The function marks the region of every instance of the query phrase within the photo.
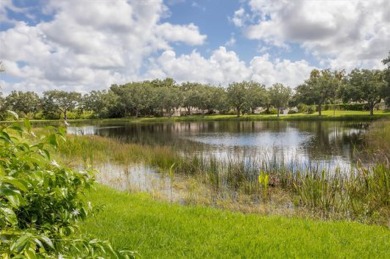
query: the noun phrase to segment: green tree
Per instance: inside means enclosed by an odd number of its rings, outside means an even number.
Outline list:
[[[114,111],[116,106],[118,102],[118,96],[114,94],[111,90],[106,91],[108,90],[96,91],[94,90],[87,94],[83,97],[85,106],[85,110],[86,109],[93,112],[94,113],[94,117],[100,118],[104,118],[115,117],[115,113]]]
[[[151,93],[152,97],[152,107],[151,105],[152,110],[158,110],[161,117],[164,115],[164,111],[171,117],[175,109],[183,105],[184,101],[184,97],[183,92],[172,78],[167,78],[163,80],[157,79],[153,80],[149,83],[152,85],[153,89]]]
[[[299,85],[296,89],[296,101],[299,103],[304,103],[309,105],[314,104],[318,106],[318,111],[320,117],[322,114],[322,105],[329,101],[334,101],[337,95],[338,90],[343,80],[343,71],[331,71],[327,69],[320,71],[315,69],[310,73],[310,78],[306,80],[304,84]]]
[[[50,118],[58,118],[62,112],[64,120],[67,120],[67,112],[75,109],[79,103],[81,98],[81,94],[76,92],[69,92],[58,90],[51,90],[43,93],[43,112],[45,117]]]
[[[387,84],[385,80],[385,72],[380,70],[354,69],[348,76],[348,83],[344,92],[344,101],[350,101],[363,102],[367,103],[371,117],[374,113],[374,106],[381,102],[382,98],[386,98],[386,88]]]
[[[163,87],[155,87],[153,91],[154,92],[153,96],[155,96],[153,100],[157,109],[160,110],[160,115],[163,116],[164,114],[164,110],[168,115],[169,117],[173,115],[174,109],[180,107],[180,106],[183,102],[182,101],[181,92],[179,88],[175,86],[167,87],[161,86]]]
[[[34,92],[29,91],[25,92],[19,91],[12,91],[5,99],[5,104],[7,107],[7,109],[11,110],[18,113],[19,116],[24,117],[28,115],[28,114],[32,114],[32,118],[40,109],[41,105],[41,101],[38,95]]]
[[[268,90],[270,102],[276,109],[277,107],[277,115],[279,118],[280,114],[280,111],[282,108],[287,106],[292,94],[292,91],[290,87],[287,87],[280,83],[276,83]]]
[[[236,82],[229,84],[228,88],[227,89],[227,95],[229,104],[236,110],[237,116],[238,117],[240,117],[242,110],[248,109],[250,104],[249,95],[249,88],[250,82],[244,81],[242,82]]]
[[[114,90],[119,96],[119,100],[125,105],[125,109],[128,113],[132,113],[136,117],[138,117],[141,111],[149,107],[151,104],[152,98],[151,100],[152,92],[151,85],[147,82],[133,82],[120,86],[120,91]]]
[[[191,115],[192,108],[196,108],[203,109],[200,107],[204,107],[206,102],[208,102],[204,99],[208,96],[207,95],[206,89],[204,85],[198,83],[194,83],[186,82],[181,85],[181,89],[183,98],[183,102],[182,105],[186,108],[189,115]]]
[[[116,107],[119,117],[125,117],[130,115],[131,108],[132,103],[131,102],[131,96],[129,90],[128,92],[125,85],[117,85],[115,84],[110,87],[110,91],[112,91],[117,97],[118,102]]]
[[[206,102],[204,107],[208,110],[208,113],[211,113],[215,111],[224,112],[229,110],[229,105],[227,100],[227,96],[226,89],[222,87],[211,86],[207,85],[209,86],[206,86]]]
[[[249,82],[248,83],[248,88],[247,99],[248,105],[251,110],[252,114],[254,113],[256,108],[263,106],[265,106],[267,102],[267,91],[265,85],[255,82],[251,81]]]
[[[152,104],[151,102],[153,101],[152,96],[153,95],[152,90],[153,92],[152,87],[150,83],[148,82],[137,82],[139,83],[134,83],[130,85],[129,86],[130,93],[132,106],[135,113],[135,117],[138,117],[141,111],[144,110],[148,109]]]

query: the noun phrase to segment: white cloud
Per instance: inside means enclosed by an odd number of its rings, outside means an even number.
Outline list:
[[[272,1],[264,0],[248,0],[248,5],[251,13],[242,13],[242,8],[238,10],[240,16],[250,15],[256,17],[256,22],[246,22],[245,25],[240,24],[236,26],[242,27],[247,37],[251,39],[260,40],[272,46],[286,46],[291,43],[296,43],[306,50],[319,58],[324,64],[333,68],[350,68],[358,66],[363,66],[367,67],[380,66],[380,60],[389,52],[390,40],[390,5],[388,0],[374,0],[370,1],[362,0],[339,1],[319,0],[276,0]]]
[[[0,1],[0,22],[4,22],[8,21],[7,17],[7,13],[6,8],[8,8],[13,5],[12,4],[11,0],[2,0],[4,1]]]
[[[189,81],[195,81],[204,83],[219,84],[225,85],[231,82],[245,80],[249,75],[249,71],[244,62],[240,61],[235,52],[231,51],[227,51],[223,46],[213,52],[209,59],[202,57],[196,50],[189,55],[182,55],[177,58],[175,52],[171,51],[165,51],[157,60],[155,67],[161,68],[158,73],[166,76],[175,78],[178,82]],[[159,71],[155,69],[154,71]]]
[[[193,24],[176,25],[168,23],[161,23],[161,19],[166,15],[167,9],[162,0],[110,0],[86,1],[82,4],[77,0],[58,1],[54,0],[48,0],[43,13],[53,16],[51,20],[33,25],[29,25],[23,22],[17,22],[14,27],[0,33],[0,55],[7,68],[7,74],[16,78],[21,82],[14,84],[6,84],[4,91],[21,90],[28,89],[38,91],[49,88],[64,88],[68,90],[88,91],[92,89],[105,89],[112,83],[121,83],[139,78],[144,61],[150,56],[160,51],[169,50],[173,42],[179,42],[190,45],[202,45],[207,37],[201,34],[198,27]],[[12,4],[8,0],[0,5],[0,14],[5,8],[5,3]]]
[[[166,50],[157,60],[151,60],[152,64],[151,68],[147,77],[153,78],[158,77],[171,77],[175,79],[179,82],[193,81],[218,85],[226,86],[230,83],[246,80],[252,80],[269,85],[279,82],[292,87],[296,86],[309,76],[310,71],[315,68],[311,66],[305,61],[300,61],[294,62],[287,60],[270,60],[268,55],[254,57],[247,66],[233,51],[227,51],[224,47],[220,47],[212,52],[210,58],[205,58],[195,51],[188,55],[183,55],[177,56],[173,50]]]
[[[230,38],[224,45],[227,47],[231,47],[235,45],[236,43],[236,39],[233,33]]]
[[[158,34],[161,34],[164,39],[168,41],[172,41],[183,42],[189,45],[199,45],[203,44],[206,38],[206,36],[198,33],[198,27],[191,23],[188,25],[182,26],[178,25],[174,25],[167,23],[166,23],[159,25],[157,28]]]
[[[234,12],[234,14],[233,18],[230,19],[233,24],[238,27],[242,27],[248,20],[248,15],[245,11],[244,8],[240,8]]]

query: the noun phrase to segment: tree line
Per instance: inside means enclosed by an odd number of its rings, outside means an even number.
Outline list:
[[[223,114],[234,113],[238,116],[245,113],[254,113],[259,112],[280,114],[281,110],[290,107],[297,107],[292,112],[305,112],[309,113],[317,111],[320,116],[323,109],[331,107],[352,110],[367,110],[372,116],[376,106],[382,101],[390,106],[390,52],[388,57],[382,61],[389,66],[383,70],[355,69],[347,74],[342,70],[313,70],[308,78],[294,90],[287,86],[277,83],[269,87],[257,82],[251,81],[233,82],[226,87],[190,82],[178,84],[171,78],[132,82],[121,85],[113,85],[106,90],[95,90],[83,95],[77,92],[69,92],[58,90],[45,91],[42,96],[30,91],[14,91],[4,97],[0,96],[0,118],[4,120],[7,116],[6,110],[11,110],[19,114],[19,116],[40,119],[67,119],[71,113],[71,118],[120,118],[132,116],[171,116],[180,109],[180,115],[205,114],[219,113]]]

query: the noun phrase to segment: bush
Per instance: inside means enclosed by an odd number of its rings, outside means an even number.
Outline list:
[[[295,114],[299,112],[294,109],[289,109],[288,114]]]
[[[339,104],[335,106],[341,110],[345,110],[360,111],[368,111],[369,109],[367,105],[368,104],[362,103],[355,103],[353,104],[347,103],[343,104]]]
[[[315,105],[311,105],[307,107],[307,111],[305,111],[309,114],[312,114],[316,112],[317,110],[317,109]]]
[[[82,193],[91,187],[94,182],[91,172],[75,171],[60,165],[51,158],[50,151],[57,147],[64,138],[64,130],[52,128],[44,137],[38,139],[32,131],[30,124],[28,120],[23,123],[0,128],[0,257],[5,258],[17,257],[22,258],[57,258],[62,256],[79,257],[93,257],[101,255],[108,255],[119,258],[122,254],[113,250],[109,243],[80,236],[77,231],[77,223],[86,218],[91,211],[91,207],[82,200]],[[123,256],[132,255],[124,251]]]
[[[262,111],[260,114],[264,114],[268,115],[277,114],[277,109],[275,108],[270,108],[270,109]]]

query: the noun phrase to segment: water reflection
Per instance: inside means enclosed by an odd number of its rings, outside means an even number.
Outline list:
[[[171,123],[135,124],[124,123],[120,124],[107,123],[95,125],[87,125],[76,127],[68,127],[68,132],[72,134],[92,134],[119,139],[126,142],[153,145],[169,145],[184,153],[197,153],[206,156],[214,156],[220,159],[250,161],[247,163],[268,163],[274,166],[282,166],[294,169],[299,168],[316,168],[330,170],[337,168],[348,170],[355,161],[354,150],[361,148],[361,134],[364,130],[364,124],[345,122],[334,122],[324,121],[308,122],[264,121],[243,122],[230,121],[226,122],[193,122]]]

